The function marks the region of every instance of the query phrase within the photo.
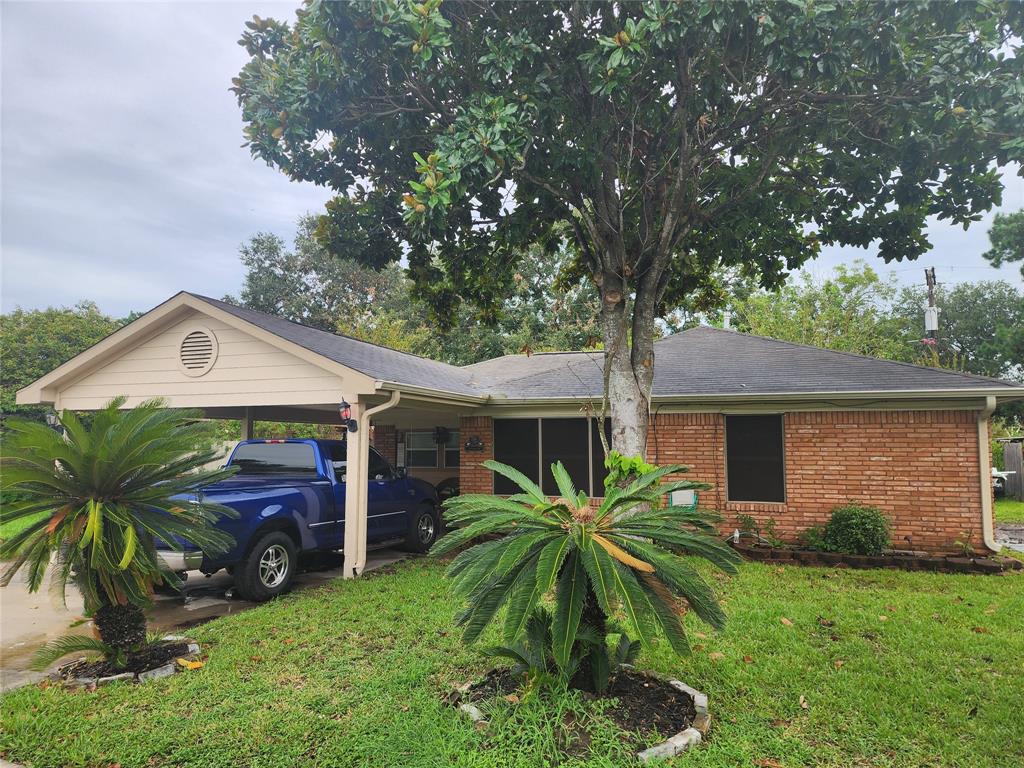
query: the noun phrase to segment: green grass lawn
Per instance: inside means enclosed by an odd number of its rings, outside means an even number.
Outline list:
[[[118,765],[122,767],[445,766],[632,765],[632,747],[592,703],[571,694],[490,707],[491,727],[479,732],[441,700],[451,686],[484,672],[489,662],[460,644],[440,565],[418,559],[387,573],[304,591],[191,630],[210,655],[204,668],[140,686],[119,684],[89,693],[29,687],[0,699],[0,750],[8,759],[43,767]],[[678,677],[709,694],[714,724],[709,741],[672,764],[705,768],[761,765],[998,768],[1024,765],[1022,661],[1024,657],[1024,574],[995,577],[876,571],[834,570],[747,564],[736,577],[717,580],[731,620],[725,632],[716,635],[689,615],[694,654],[678,659],[663,645],[642,657],[638,665]],[[570,713],[590,730],[589,744],[568,743],[557,726]]]
[[[995,500],[994,509],[994,518],[996,523],[1024,523],[1024,501],[1003,498]]]

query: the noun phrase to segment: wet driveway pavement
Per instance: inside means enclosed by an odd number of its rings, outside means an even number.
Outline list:
[[[52,593],[48,582],[38,593],[30,594],[20,578],[0,590],[0,690],[6,690],[42,679],[46,674],[28,670],[35,650],[57,636],[75,633],[88,634],[92,631],[89,622],[81,620],[82,600],[73,588],[68,590],[66,608],[62,603],[60,596]],[[150,631],[166,631],[186,629],[214,618],[247,610],[257,604],[232,597],[233,579],[224,570],[208,578],[197,572],[190,572],[183,596],[155,596],[155,606],[147,613]],[[303,572],[295,577],[294,590],[318,585],[341,576],[340,557],[337,566]],[[366,571],[373,570],[401,561],[407,554],[396,550],[382,549],[368,553]]]

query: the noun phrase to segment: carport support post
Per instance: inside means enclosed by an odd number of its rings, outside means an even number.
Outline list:
[[[254,418],[253,409],[245,406],[241,423],[241,440],[249,440],[253,438],[254,428]]]
[[[362,574],[366,562],[368,491],[369,436],[371,416],[397,405],[400,399],[400,391],[391,391],[388,401],[367,410],[357,396],[351,403],[351,418],[358,424],[356,433],[349,432],[346,441],[346,484],[345,495],[344,562],[343,574],[346,579]]]
[[[344,578],[352,578],[361,572],[360,560],[365,561],[366,533],[366,520],[367,510],[365,500],[368,483],[359,480],[367,475],[366,466],[368,459],[368,435],[364,430],[359,429],[354,433],[349,432],[346,437],[346,476],[344,530],[344,559],[343,574]],[[351,400],[351,419],[359,424],[364,405],[359,402],[358,397]]]

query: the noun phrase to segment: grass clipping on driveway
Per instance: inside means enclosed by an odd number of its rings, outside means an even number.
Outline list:
[[[243,766],[444,766],[632,765],[635,744],[614,729],[598,704],[571,693],[513,705],[501,700],[487,710],[491,726],[480,731],[441,700],[450,687],[485,672],[489,662],[460,644],[441,564],[418,559],[388,572],[301,592],[189,631],[210,655],[204,668],[140,686],[117,684],[89,693],[29,687],[3,697],[0,749],[7,759],[42,766],[196,767]],[[1020,715],[1024,708],[1019,666],[1024,658],[1024,575],[991,577],[886,571],[852,571],[746,564],[737,577],[716,579],[730,622],[720,636],[687,617],[695,652],[688,660],[674,657],[666,645],[640,659],[638,666],[670,674],[709,694],[714,721],[710,741],[672,763],[684,766],[938,766],[1019,767],[1024,760]]]

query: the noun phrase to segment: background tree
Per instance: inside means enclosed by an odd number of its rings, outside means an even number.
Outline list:
[[[995,267],[1001,267],[1004,263],[1015,262],[1021,262],[1021,272],[1024,276],[1024,209],[1013,213],[1007,214],[997,213],[994,218],[992,227],[988,232],[991,246],[983,255]]]
[[[799,279],[774,292],[757,292],[735,302],[736,318],[735,326],[738,330],[773,338],[885,359],[910,360],[919,352],[921,331],[910,328],[903,318],[894,314],[892,308],[898,290],[893,280],[883,281],[875,271],[861,261],[851,266],[838,265],[831,276],[818,281],[808,272],[801,273]]]
[[[555,227],[571,226],[576,257],[569,275],[588,278],[597,286],[615,447],[628,455],[644,455],[653,369],[655,318],[686,295],[701,292],[717,268],[738,266],[766,286],[775,286],[824,244],[877,245],[885,260],[915,258],[929,248],[924,226],[929,216],[967,224],[1000,199],[999,165],[1024,157],[1020,3],[773,2],[613,3],[382,1],[305,5],[294,24],[253,18],[240,40],[251,58],[234,81],[252,153],[296,179],[328,185],[339,193],[327,208],[317,234],[330,250],[378,267],[401,257],[404,243],[416,292],[445,314],[467,297],[487,309],[507,296],[527,245],[556,248]]]
[[[83,301],[71,308],[50,308],[43,310],[23,310],[19,308],[0,317],[0,420],[12,414],[41,421],[47,408],[14,405],[17,391],[105,337],[121,326],[123,322],[103,314],[93,302]]]
[[[936,305],[940,308],[937,348],[940,360],[956,363],[956,367],[967,372],[985,376],[1018,378],[1024,375],[1024,356],[1019,345],[1013,344],[1012,337],[1024,327],[1024,292],[1004,281],[981,281],[973,283],[962,283],[949,287],[939,285],[935,292]],[[903,288],[892,311],[906,325],[906,337],[923,336],[924,322],[924,307],[928,301],[925,288],[916,286]]]
[[[239,301],[231,297],[224,297],[249,308],[277,315],[302,324],[330,332],[337,332],[339,322],[353,327],[365,321],[378,311],[398,308],[407,303],[408,291],[403,271],[396,264],[381,270],[368,268],[349,258],[331,256],[317,243],[313,235],[316,224],[316,217],[304,216],[298,220],[293,247],[289,250],[282,238],[270,233],[258,233],[239,247],[240,259],[246,271]]]
[[[346,258],[333,257],[313,238],[314,217],[300,218],[293,247],[289,250],[281,238],[269,233],[258,233],[240,247],[240,257],[246,271],[240,298],[224,297],[229,301],[331,332],[337,332],[373,343],[461,365],[520,351],[582,349],[593,345],[600,335],[595,312],[595,291],[591,285],[577,281],[564,286],[557,281],[574,255],[564,248],[547,251],[534,246],[511,277],[511,290],[501,303],[485,313],[468,303],[452,307],[442,327],[431,320],[423,303],[415,300],[412,283],[395,263],[376,270]]]

